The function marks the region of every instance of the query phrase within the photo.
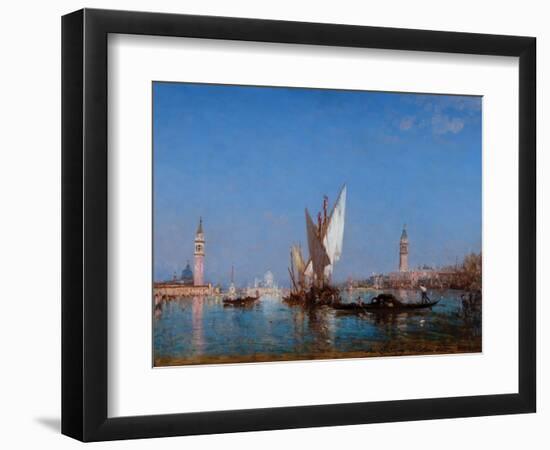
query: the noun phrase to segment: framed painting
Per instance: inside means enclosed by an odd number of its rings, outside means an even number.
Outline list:
[[[63,176],[62,433],[84,441],[138,438],[534,412],[536,392],[535,297],[535,135],[535,38],[523,37],[86,9],[62,17],[62,172]]]

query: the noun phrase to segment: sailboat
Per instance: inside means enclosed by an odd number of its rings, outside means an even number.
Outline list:
[[[331,285],[332,276],[335,264],[340,258],[342,253],[347,191],[346,184],[341,189],[336,201],[329,215],[328,212],[328,197],[324,195],[322,212],[318,213],[316,225],[306,207],[305,216],[309,255],[309,258],[306,263],[302,255],[300,246],[291,246],[291,265],[289,269],[292,285],[291,293],[285,300],[292,302],[299,302],[306,301],[318,303],[332,303],[340,300],[338,290]]]

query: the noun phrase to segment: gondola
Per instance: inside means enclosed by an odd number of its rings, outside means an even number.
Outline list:
[[[223,302],[224,306],[249,306],[253,305],[256,301],[258,301],[260,297],[258,296],[255,297],[247,296],[246,297],[228,298],[223,299]]]
[[[430,308],[436,305],[440,300],[417,303],[403,303],[394,296],[390,294],[380,294],[379,296],[375,297],[368,303],[363,302],[339,303],[332,305],[335,310],[361,313],[361,312],[384,313],[400,312]]]

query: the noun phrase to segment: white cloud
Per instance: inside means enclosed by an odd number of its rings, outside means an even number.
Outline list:
[[[415,118],[410,116],[402,119],[399,126],[400,130],[405,131],[410,129],[413,127],[415,120]]]
[[[450,132],[456,134],[460,132],[464,127],[464,120],[457,118],[451,118],[446,115],[437,114],[433,116],[432,121],[432,129],[435,134],[444,134]]]

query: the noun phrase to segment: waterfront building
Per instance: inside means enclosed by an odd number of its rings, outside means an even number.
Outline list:
[[[420,268],[403,272],[393,272],[386,275],[377,276],[376,283],[382,288],[416,288],[421,285],[431,288],[452,288],[458,284],[458,279],[459,273],[451,268],[440,268],[426,269]]]
[[[211,284],[204,281],[205,238],[203,229],[202,218],[200,218],[194,241],[194,270],[191,270],[189,262],[181,273],[181,277],[177,277],[176,272],[170,281],[154,282],[154,294],[155,302],[165,299],[194,296],[197,297],[220,294],[221,290],[219,286],[213,287]]]
[[[399,249],[399,272],[407,272],[409,269],[408,260],[409,246],[408,237],[406,229],[404,225],[400,240]]]
[[[194,265],[194,286],[204,286],[204,269],[205,247],[205,239],[203,229],[202,218],[201,216],[195,238]]]
[[[408,259],[409,253],[409,242],[406,229],[404,226],[401,236],[399,246],[399,270],[385,274],[381,273],[377,274],[373,273],[371,277],[366,280],[366,284],[376,289],[416,289],[421,285],[431,289],[450,288],[460,288],[462,285],[460,279],[460,274],[458,269],[458,265],[442,267],[430,266],[425,264],[414,268],[410,268]]]
[[[216,295],[220,294],[220,287],[214,287],[210,284],[200,286],[188,285],[171,281],[165,282],[157,282],[153,284],[154,298],[156,303],[163,298],[167,299],[196,296],[203,296]]]

